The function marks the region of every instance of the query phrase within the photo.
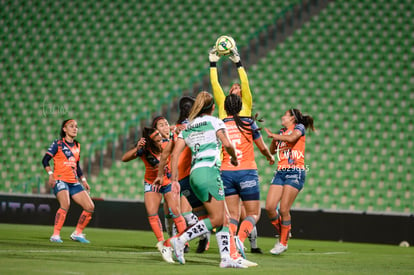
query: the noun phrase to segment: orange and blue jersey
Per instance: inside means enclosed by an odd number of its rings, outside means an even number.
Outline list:
[[[305,133],[305,126],[302,124],[295,124],[287,128],[282,128],[279,132],[280,135],[289,135],[293,133],[293,131],[298,130],[303,134],[296,142],[292,143],[287,142],[283,141],[279,141],[277,145],[277,150],[276,152],[278,160],[278,170],[293,169],[305,169],[304,161],[305,149],[305,142],[306,138]]]
[[[136,152],[136,156],[142,158],[140,159],[144,162],[145,168],[145,173],[144,178],[146,183],[152,184],[157,177],[159,166],[160,158],[161,154],[156,155],[149,149],[141,148],[143,149],[140,149]],[[167,185],[170,183],[169,180],[170,174],[169,169],[167,164],[164,169],[165,170],[164,174],[163,185]]]
[[[55,179],[63,181],[69,183],[77,183],[78,181],[77,177],[78,173],[78,164],[80,157],[80,143],[67,143],[64,138],[60,140],[55,140],[48,149],[46,153],[52,157],[54,162],[53,170]]]
[[[254,152],[254,146],[253,141],[261,137],[261,134],[256,123],[250,118],[241,117],[242,121],[253,131],[246,131],[237,127],[236,123],[232,117],[228,117],[223,120],[226,126],[229,137],[236,149],[237,159],[238,157],[239,165],[237,166],[233,166],[230,161],[230,156],[225,149],[223,152],[223,159],[221,167],[221,171],[225,171],[232,170],[230,171],[243,170],[257,170],[257,165],[255,161]]]

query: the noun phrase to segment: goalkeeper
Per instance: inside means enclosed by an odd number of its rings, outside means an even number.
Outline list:
[[[237,83],[234,83],[229,90],[229,94],[235,94],[241,97],[242,101],[242,108],[239,114],[240,117],[252,117],[252,101],[253,101],[248,79],[246,71],[242,65],[240,56],[236,46],[229,57],[230,60],[236,65],[241,84]],[[223,119],[228,116],[225,110],[224,105],[226,96],[218,80],[217,63],[220,58],[215,47],[214,47],[209,51],[210,71],[210,80],[213,91],[213,94],[216,105],[218,106],[219,118]],[[251,253],[262,253],[261,249],[257,245],[256,238],[257,240],[257,230],[255,225],[249,237],[251,244]],[[232,219],[230,227],[233,234],[237,236],[238,221]]]
[[[236,94],[242,98],[242,109],[239,114],[240,116],[245,117],[252,117],[252,96],[246,71],[242,65],[240,57],[237,48],[234,48],[231,55],[230,54],[229,59],[236,65],[240,80],[241,84],[237,83],[234,83],[229,90],[229,94]],[[217,63],[220,58],[215,48],[214,48],[209,51],[210,71],[210,80],[213,91],[214,100],[218,108],[219,116],[220,119],[224,119],[227,115],[224,108],[225,95],[221,86],[218,80]]]

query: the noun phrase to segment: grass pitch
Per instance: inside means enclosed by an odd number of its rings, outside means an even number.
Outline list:
[[[85,232],[92,244],[83,244],[69,240],[73,227],[64,227],[61,234],[64,244],[49,243],[49,238],[53,230],[52,226],[44,226],[5,224],[0,224],[0,274],[116,274],[221,274],[231,273],[248,274],[397,274],[414,274],[414,249],[396,246],[331,242],[323,241],[310,241],[293,239],[289,241],[289,250],[280,256],[271,255],[268,251],[273,247],[276,239],[259,237],[258,242],[265,254],[261,255],[247,253],[248,260],[257,262],[259,266],[246,269],[219,269],[219,256],[215,239],[213,235],[209,250],[203,254],[196,254],[197,240],[190,242],[191,252],[185,255],[186,265],[163,263],[161,256],[155,247],[156,240],[152,232],[140,231],[87,228]],[[245,246],[249,246],[247,239]]]

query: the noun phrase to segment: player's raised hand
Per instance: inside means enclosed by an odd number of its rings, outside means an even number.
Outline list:
[[[175,129],[176,134],[178,134],[182,131],[186,129],[186,126],[184,125],[178,125]]]
[[[232,62],[237,63],[241,61],[241,60],[237,47],[233,47],[235,48],[231,49],[231,53],[229,57],[229,58]]]
[[[215,47],[214,47],[210,49],[209,52],[209,61],[212,62],[218,62],[220,58],[220,57],[217,53],[217,51]]]
[[[139,149],[143,148],[145,146],[146,142],[145,138],[140,138],[140,139],[137,143],[136,148]]]

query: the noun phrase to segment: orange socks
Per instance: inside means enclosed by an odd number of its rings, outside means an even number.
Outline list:
[[[77,224],[76,231],[78,234],[82,233],[82,232],[86,226],[87,226],[90,221],[92,217],[93,212],[89,212],[84,210],[83,211],[80,216]]]
[[[239,256],[236,246],[234,238],[235,235],[230,226],[229,230],[230,238],[230,255],[232,259],[237,259]],[[231,226],[231,221],[230,224]]]
[[[247,216],[243,221],[240,226],[239,233],[238,231],[238,236],[241,242],[244,242],[246,238],[248,238],[249,235],[256,223],[254,218],[251,216]]]
[[[66,218],[67,212],[67,210],[62,208],[59,208],[55,216],[54,231],[53,235],[60,235],[60,232],[62,228]]]
[[[158,241],[160,241],[164,240],[164,239],[161,222],[158,215],[156,214],[157,215],[148,216],[149,222],[152,229]]]
[[[290,220],[288,221],[282,221],[281,228],[280,238],[279,240],[282,245],[286,246],[289,238],[289,233],[291,229],[291,222]]]
[[[183,216],[181,214],[180,216],[173,218],[173,219],[178,231],[178,233],[181,233],[185,231],[187,227],[186,224],[186,222]]]
[[[238,226],[238,220],[231,218],[230,219],[229,228],[231,233],[235,236],[236,234],[237,236]]]
[[[276,218],[272,219],[271,218],[271,223],[275,228],[277,231],[278,235],[280,235],[281,231],[281,217],[278,215]]]

